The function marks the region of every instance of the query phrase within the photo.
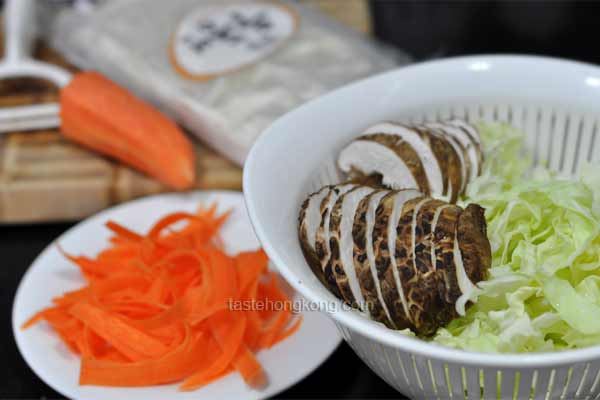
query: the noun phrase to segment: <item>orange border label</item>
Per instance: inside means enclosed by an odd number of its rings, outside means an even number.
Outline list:
[[[296,31],[298,24],[297,13],[284,5],[271,2],[239,2],[225,5],[210,4],[199,7],[181,21],[171,38],[169,57],[171,62],[178,73],[187,79],[200,80],[208,80],[240,69],[258,62],[279,49]]]

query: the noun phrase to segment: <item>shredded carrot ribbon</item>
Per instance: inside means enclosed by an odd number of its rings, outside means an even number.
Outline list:
[[[45,319],[70,349],[81,355],[80,385],[141,386],[181,382],[181,390],[193,390],[216,380],[233,371],[238,371],[247,384],[253,387],[263,387],[267,382],[267,377],[255,354],[284,340],[298,330],[302,318],[294,318],[289,298],[282,289],[275,274],[268,271],[266,254],[261,250],[241,253],[232,257],[223,252],[218,232],[229,214],[217,215],[215,206],[192,214],[178,212],[163,217],[143,236],[111,220],[105,224],[113,234],[108,245],[96,258],[70,255],[58,248],[68,259],[78,266],[87,282],[86,286],[53,299],[54,305],[39,312],[22,325],[24,329]],[[276,303],[278,307],[267,307]]]

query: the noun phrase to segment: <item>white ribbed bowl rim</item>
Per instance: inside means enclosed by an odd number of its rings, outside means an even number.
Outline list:
[[[591,64],[549,57],[522,55],[496,55],[492,54],[449,58],[419,63],[373,76],[350,84],[309,102],[286,114],[272,124],[258,139],[252,148],[244,164],[243,184],[248,212],[258,238],[267,253],[287,282],[309,300],[317,304],[321,312],[326,312],[321,296],[308,285],[298,284],[298,276],[286,266],[282,260],[278,249],[274,247],[267,235],[261,221],[257,216],[255,200],[255,188],[252,184],[253,177],[261,172],[256,167],[256,160],[262,148],[268,145],[273,136],[285,134],[277,129],[278,123],[293,116],[297,112],[307,107],[312,107],[326,96],[339,95],[344,91],[359,85],[364,85],[374,80],[386,79],[393,75],[399,76],[404,73],[426,67],[430,69],[437,68],[439,73],[446,68],[453,67],[466,62],[474,63],[479,62],[493,64],[495,69],[514,68],[517,63],[521,69],[524,65],[534,69],[553,68],[562,68],[564,73],[576,71],[594,76],[600,76],[600,68]],[[328,313],[336,322],[372,340],[415,355],[466,365],[491,367],[526,368],[566,365],[600,359],[600,345],[577,349],[556,352],[536,353],[486,353],[460,350],[402,335],[381,325],[374,325],[354,311],[345,310]]]

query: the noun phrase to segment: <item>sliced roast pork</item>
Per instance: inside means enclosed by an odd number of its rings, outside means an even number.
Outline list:
[[[474,284],[487,278],[488,269],[491,264],[491,249],[489,240],[487,238],[487,231],[483,208],[475,204],[469,204],[461,214],[458,221],[455,246],[454,246],[456,270],[456,274],[459,288],[461,292],[461,298],[457,299],[456,309],[459,314],[464,315],[465,311],[465,303],[475,294],[479,291]]]
[[[473,125],[462,119],[455,118],[445,121],[445,124],[458,127],[464,131],[474,143],[481,144],[481,138],[477,128]]]
[[[395,325],[385,302],[383,298],[381,286],[378,276],[373,248],[373,241],[372,234],[374,227],[376,211],[383,197],[391,192],[387,190],[379,190],[370,194],[361,200],[358,206],[355,214],[352,234],[353,236],[353,256],[356,273],[365,302],[373,319],[382,322],[387,326],[395,329]]]
[[[432,229],[437,209],[448,205],[440,200],[429,199],[414,208],[412,218],[413,255],[411,255],[414,265],[414,269],[418,277],[414,284],[410,288],[409,301],[413,306],[413,319],[420,332],[425,335],[433,334],[438,326],[444,326],[448,321],[448,305],[442,298],[439,291],[441,279],[435,268],[435,263],[432,255],[435,250]]]
[[[437,159],[444,176],[444,192],[440,195],[431,195],[436,198],[455,203],[458,198],[462,184],[462,166],[458,157],[454,149],[445,137],[441,136],[422,127],[415,127],[423,139],[431,148]]]
[[[449,205],[450,206],[438,208],[434,217],[433,235],[435,262],[435,267],[441,278],[443,285],[439,287],[440,294],[446,303],[454,305],[461,294],[456,277],[456,271],[454,255],[454,247],[456,235],[456,228],[458,223],[458,219],[462,211],[459,206]]]
[[[374,227],[372,234],[373,250],[375,258],[375,263],[384,301],[397,329],[413,328],[409,308],[404,290],[404,279],[397,263],[396,251],[397,235],[397,229],[403,208],[405,204],[422,195],[416,190],[406,189],[390,193],[382,199],[376,211]]]
[[[433,239],[433,231],[437,222],[436,215],[439,220],[439,209],[449,205],[441,200],[431,199],[423,204],[422,204],[416,217],[414,231],[415,237],[414,241],[416,244],[414,251],[414,260],[416,270],[424,274],[428,273],[435,269],[435,264],[433,256],[432,258],[434,248]]]
[[[337,200],[340,196],[357,186],[353,184],[341,184],[332,186],[327,194],[323,199],[320,206],[321,220],[315,236],[315,252],[319,260],[322,276],[327,286],[337,297],[342,298],[341,294],[331,268],[330,258],[331,254],[330,247],[330,221],[331,211]]]
[[[298,231],[301,248],[306,259],[315,274],[323,284],[325,283],[319,258],[316,253],[316,234],[322,220],[321,205],[324,198],[328,195],[331,188],[330,186],[325,186],[318,191],[310,195],[302,204],[299,216],[298,227]]]
[[[471,150],[469,158],[475,157],[477,161],[471,161],[478,166],[476,176],[480,175],[483,162],[483,153],[480,134],[475,126],[463,120],[457,119],[451,119],[453,120],[446,121],[444,125],[450,126],[454,126],[467,135],[469,142],[473,146],[467,146]],[[456,133],[457,137],[461,136],[457,131]]]
[[[419,184],[418,188],[422,193],[429,194],[436,196],[443,194],[444,184],[444,175],[437,158],[431,149],[416,130],[408,126],[396,123],[388,122],[383,122],[370,127],[363,133],[366,135],[376,134],[391,135],[398,138],[412,148],[416,156],[415,158],[412,154],[404,154],[402,158],[409,163],[420,164],[424,170],[425,177],[413,173],[417,181],[424,180],[424,184]],[[404,187],[393,187],[399,189]],[[415,172],[415,169],[410,170]]]
[[[475,128],[466,122],[457,120],[429,123],[423,124],[427,127],[435,129],[452,138],[461,146],[463,154],[462,157],[467,167],[468,172],[466,173],[467,179],[466,184],[462,186],[466,188],[467,184],[475,179],[481,173],[481,164],[483,159],[480,142],[479,134]],[[467,125],[469,130],[466,130]]]
[[[405,161],[401,155],[410,152],[410,147],[393,136],[377,135],[369,135],[367,136],[362,136],[350,143],[346,148],[342,150],[338,159],[338,165],[343,171],[348,173],[352,176],[357,173],[363,176],[374,175],[380,175],[382,183],[386,186],[392,188],[417,188],[419,185],[410,168],[413,163]]]
[[[338,287],[344,300],[353,307],[368,313],[369,309],[366,305],[360,286],[354,264],[353,254],[354,246],[352,232],[355,214],[358,206],[361,201],[375,190],[368,186],[359,186],[339,196],[331,211],[329,230],[330,230],[330,255],[329,262]]]
[[[397,324],[397,328],[409,327],[416,332],[426,336],[434,333],[440,326],[444,326],[459,314],[463,316],[468,301],[476,297],[479,289],[474,284],[485,278],[491,264],[490,245],[485,232],[485,222],[482,209],[476,205],[470,205],[463,211],[460,207],[426,197],[418,197],[405,202],[397,227],[397,237],[394,251],[399,274],[409,311],[408,318],[411,324],[407,327]]]
[[[441,296],[450,307],[448,311],[449,318],[453,318],[457,315],[464,315],[467,302],[476,296],[479,290],[474,284],[487,278],[487,272],[491,264],[491,253],[490,244],[487,238],[485,220],[483,216],[483,209],[478,205],[470,204],[464,211],[457,206],[445,206],[438,209],[434,218],[434,234],[435,262],[443,283],[439,289]]]
[[[461,179],[461,186],[458,188],[453,188],[453,192],[458,192],[459,196],[463,194],[466,188],[470,175],[471,165],[466,153],[466,148],[453,136],[448,134],[445,130],[431,124],[428,124],[424,126],[427,131],[444,139],[452,148],[454,153],[458,159],[460,167]]]
[[[458,239],[467,274],[471,280],[477,282],[486,279],[485,271],[480,268],[481,265],[491,265],[491,250],[489,242],[487,239],[487,228],[484,213],[485,210],[480,206],[476,204],[469,204],[459,218],[458,227]]]
[[[408,201],[403,206],[396,228],[396,240],[394,244],[394,256],[395,262],[406,299],[412,329],[418,332],[422,332],[424,327],[422,309],[425,302],[424,291],[423,282],[420,274],[416,267],[415,258],[416,237],[415,233],[416,225],[416,218],[421,207],[432,199],[430,198],[421,196]]]
[[[464,210],[458,206],[426,196],[415,189],[390,190],[355,184],[343,184],[326,187],[310,196],[303,205],[300,214],[299,234],[307,261],[313,264],[315,256],[319,263],[312,268],[329,290],[342,300],[391,328],[398,329],[409,328],[419,335],[430,335],[457,315],[464,314],[466,307],[476,299],[479,290],[475,284],[486,278],[491,262],[491,252],[482,208],[477,205],[469,205]],[[309,239],[315,230],[314,250]],[[318,202],[319,216],[315,211]]]
[[[428,123],[417,125],[404,125],[399,123],[385,122],[371,126],[341,151],[338,160],[338,165],[341,170],[353,176],[380,176],[382,184],[392,189],[412,188],[420,190],[423,194],[454,203],[464,193],[469,182],[479,175],[481,169],[482,157],[479,135],[475,127],[463,121],[453,120],[444,122]]]

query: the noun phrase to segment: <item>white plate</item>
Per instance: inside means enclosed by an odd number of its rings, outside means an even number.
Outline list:
[[[242,195],[236,192],[198,192],[190,194],[171,194],[154,196],[126,203],[104,211],[76,225],[53,242],[38,256],[24,276],[17,291],[13,307],[13,330],[19,350],[28,364],[39,377],[55,390],[73,399],[127,400],[232,399],[260,399],[277,394],[301,380],[328,358],[338,345],[341,339],[331,320],[319,312],[304,311],[301,327],[294,335],[270,349],[259,352],[258,357],[265,369],[270,382],[264,390],[254,390],[245,385],[239,374],[233,373],[199,390],[188,392],[180,392],[176,384],[137,388],[116,388],[78,385],[80,358],[69,351],[66,347],[44,322],[25,330],[19,328],[33,313],[51,304],[51,299],[65,292],[82,286],[84,282],[75,266],[69,263],[58,251],[55,244],[59,243],[69,253],[93,255],[105,246],[110,233],[102,226],[109,218],[143,233],[159,218],[167,213],[175,211],[194,211],[199,204],[209,204],[217,200],[220,211],[234,208],[233,213],[221,232],[227,244],[226,251],[231,253],[258,248],[259,245],[248,219]]]

